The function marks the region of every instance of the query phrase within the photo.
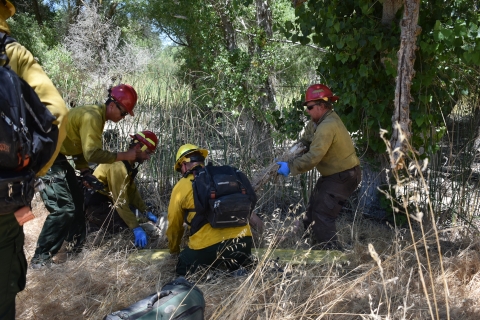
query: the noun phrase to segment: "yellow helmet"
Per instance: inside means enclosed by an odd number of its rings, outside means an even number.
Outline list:
[[[4,1],[0,0],[0,4],[1,4],[5,3],[4,8],[0,8],[1,13],[2,11],[2,16],[6,17],[5,18],[5,19],[11,17],[15,14],[16,10],[14,6],[10,1],[6,0]]]
[[[183,144],[178,150],[176,156],[176,161],[174,167],[175,171],[180,171],[181,164],[184,162],[190,162],[189,158],[186,158],[186,156],[192,153],[196,152],[200,152],[205,159],[208,155],[208,150],[199,148],[196,146],[192,144]]]
[[[9,18],[14,15],[15,11],[15,7],[8,1],[4,0],[0,0],[0,31],[2,31],[8,34],[10,34],[10,30],[8,25],[6,21]]]

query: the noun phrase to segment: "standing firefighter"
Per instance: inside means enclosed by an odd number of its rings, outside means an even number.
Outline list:
[[[126,152],[110,152],[102,149],[102,135],[105,123],[108,119],[116,123],[129,114],[133,116],[133,112],[137,99],[137,93],[131,85],[121,84],[110,89],[106,103],[101,105],[88,105],[74,108],[69,111],[69,122],[67,126],[67,137],[63,143],[59,154],[51,168],[43,179],[46,184],[46,188],[41,193],[44,204],[50,213],[46,219],[38,239],[37,247],[31,261],[31,267],[38,268],[50,264],[52,257],[59,251],[65,239],[74,253],[80,250],[86,235],[83,192],[78,183],[74,168],[68,162],[66,156],[73,156],[76,169],[79,170],[84,181],[94,179],[87,163],[112,163],[116,161],[146,159],[147,155],[136,149],[131,149]]]
[[[201,175],[205,176],[208,168],[224,168],[228,166],[216,167],[203,165],[208,154],[208,151],[191,144],[185,144],[180,147],[176,156],[175,170],[181,173],[182,177],[175,186],[172,192],[168,209],[168,223],[167,236],[169,244],[170,253],[175,254],[180,253],[176,269],[176,274],[183,275],[194,272],[199,265],[216,267],[224,264],[229,270],[233,271],[249,264],[252,244],[252,236],[248,220],[242,217],[239,226],[233,226],[229,222],[227,227],[220,227],[213,221],[209,219],[209,209],[200,204],[204,203],[202,195],[196,192],[203,187],[196,183]],[[250,215],[257,199],[248,181],[244,175],[235,171],[224,175],[224,177],[232,177],[232,174],[236,176],[235,180],[225,184],[237,189],[237,182],[244,181],[240,190],[249,195],[247,201],[247,216]],[[180,245],[184,231],[183,222],[188,225],[189,238],[187,247],[180,252]],[[204,195],[208,198],[212,198],[212,202],[218,203],[213,193]],[[242,207],[244,203],[236,203],[238,207]],[[238,195],[242,198],[240,194],[233,194],[234,198]]]
[[[93,192],[88,192],[85,200],[87,221],[89,231],[93,231],[101,229],[105,230],[110,233],[115,233],[127,228],[133,231],[135,238],[135,245],[142,248],[147,244],[147,236],[145,232],[141,227],[134,212],[132,212],[131,206],[146,214],[147,218],[155,223],[157,222],[157,218],[147,207],[140,194],[134,181],[140,164],[149,159],[156,149],[158,141],[157,135],[150,131],[142,131],[130,136],[132,139],[129,146],[129,150],[134,149],[146,154],[146,160],[144,157],[131,161],[116,162],[111,164],[100,164],[92,174],[103,184],[104,189]]]
[[[62,98],[51,81],[29,51],[12,38],[8,37],[10,30],[6,20],[15,14],[15,7],[8,1],[0,0],[0,33],[1,49],[0,66],[2,74],[2,79],[0,91],[0,105],[2,112],[0,119],[0,128],[2,133],[0,137],[0,197],[1,201],[0,222],[0,319],[15,320],[15,300],[16,294],[24,289],[26,282],[27,262],[23,251],[24,239],[22,213],[29,212],[32,198],[34,193],[32,182],[35,175],[42,175],[48,170],[60,149],[61,143],[65,137],[65,129],[68,111]],[[27,158],[25,152],[30,152],[26,143],[22,153],[14,154],[16,160],[23,164],[12,168],[6,168],[5,158],[12,149],[10,143],[18,144],[19,140],[12,141],[14,133],[5,134],[15,124],[14,117],[7,117],[15,109],[18,113],[26,104],[19,101],[29,101],[31,109],[41,121],[46,120],[37,113],[37,106],[46,112],[49,120],[46,132],[53,133],[49,150],[39,149],[31,153],[32,158]],[[22,117],[26,122],[27,127],[16,130],[16,134],[20,134],[31,142],[31,148],[39,146],[39,141],[31,138],[37,133],[37,128],[29,124],[28,120],[31,116],[24,113]],[[25,94],[22,99],[15,89],[14,83],[18,83],[21,77],[31,88],[27,89],[39,103],[35,104],[25,96],[28,92],[23,85],[21,92]],[[12,103],[8,96],[17,98],[18,104]],[[38,164],[38,171],[34,166]]]
[[[361,181],[361,173],[353,142],[346,128],[338,115],[333,111],[332,106],[338,99],[327,86],[320,84],[314,84],[307,89],[304,104],[311,118],[300,141],[309,149],[305,154],[288,162],[277,162],[280,166],[277,173],[287,176],[291,173],[295,175],[309,171],[315,167],[320,172],[321,176],[318,180],[311,195],[303,221],[306,232],[311,229],[319,246],[314,248],[325,249],[342,249],[337,240],[335,221],[341,209],[346,201],[355,190]]]

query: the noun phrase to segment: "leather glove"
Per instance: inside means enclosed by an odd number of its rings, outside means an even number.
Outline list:
[[[135,238],[135,246],[142,248],[144,248],[147,244],[147,236],[145,232],[141,226],[134,228],[133,231]]]
[[[105,187],[106,186],[93,175],[91,174],[86,174],[82,176],[82,181],[85,186],[90,189],[97,190],[103,190]]]
[[[290,174],[290,170],[287,162],[277,162],[280,166],[277,172],[277,173],[285,176],[286,177]]]
[[[148,219],[154,223],[156,224],[158,220],[157,216],[156,216],[150,211],[149,210],[146,214]]]

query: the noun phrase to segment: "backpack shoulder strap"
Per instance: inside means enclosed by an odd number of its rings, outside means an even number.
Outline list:
[[[1,32],[0,33],[0,60],[3,61],[2,64],[3,67],[8,67],[9,61],[9,59],[6,53],[6,46],[11,43],[16,42],[16,40],[8,35],[8,34]]]
[[[132,184],[133,183],[135,178],[138,173],[138,166],[134,168],[131,166],[130,162],[126,160],[122,160],[126,168],[128,173],[131,175],[131,179],[130,184]]]
[[[213,169],[211,168],[215,168],[211,165],[204,167],[206,176],[209,180],[211,188],[210,187],[209,194],[209,198],[212,199],[216,199],[216,191],[214,187],[213,187],[215,184],[213,178],[214,174],[212,174]]]

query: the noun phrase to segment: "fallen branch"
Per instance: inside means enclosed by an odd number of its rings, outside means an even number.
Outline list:
[[[306,151],[306,147],[300,142],[293,146],[286,152],[279,157],[272,163],[266,167],[255,174],[251,180],[252,182],[252,186],[255,192],[258,192],[263,185],[272,177],[276,177],[279,166],[276,162],[281,161],[288,161],[302,154]],[[253,212],[250,220],[250,224],[258,233],[263,233],[264,227],[263,221]]]
[[[306,151],[306,147],[300,142],[293,146],[286,152],[279,157],[273,162],[262,170],[256,173],[251,180],[253,189],[257,192],[271,177],[276,177],[279,166],[276,162],[281,161],[285,162],[297,157],[302,154]]]

